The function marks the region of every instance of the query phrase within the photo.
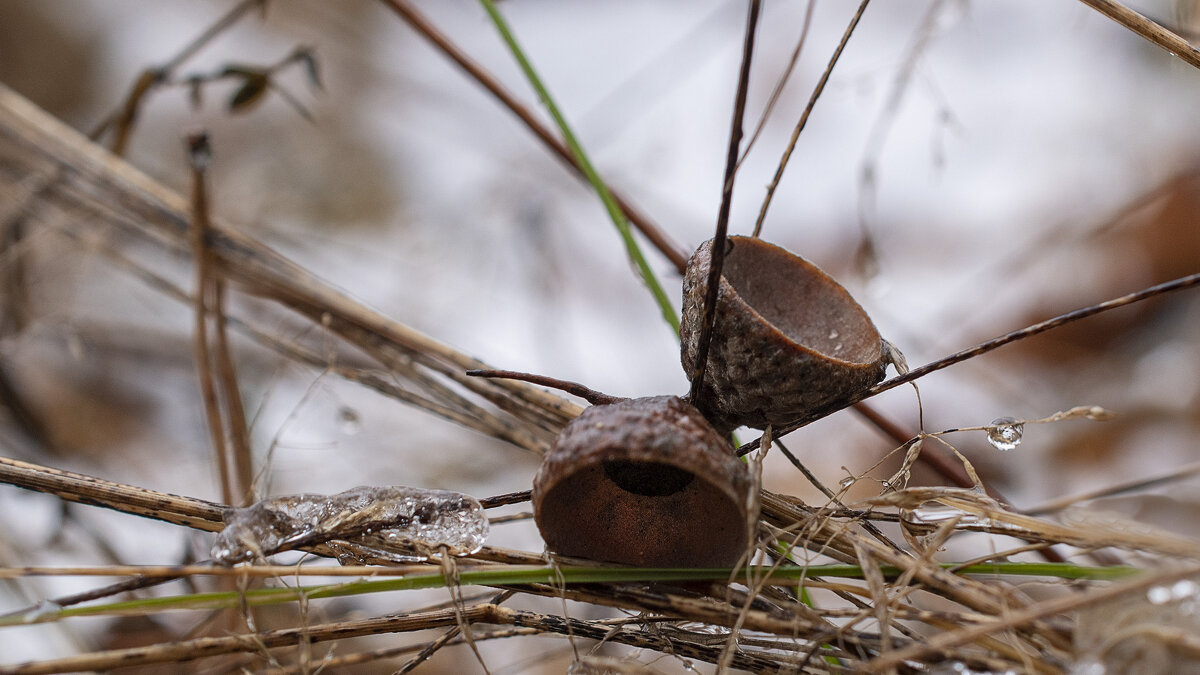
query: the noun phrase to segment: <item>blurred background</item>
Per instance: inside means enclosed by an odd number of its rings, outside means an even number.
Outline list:
[[[847,287],[914,367],[1031,323],[1200,270],[1200,73],[1077,2],[905,0],[869,5],[797,144],[765,222],[763,236],[818,264]],[[685,393],[677,342],[630,266],[599,201],[493,99],[379,3],[294,0],[248,14],[180,67],[177,75],[210,74],[232,64],[270,65],[304,45],[314,53],[322,86],[314,88],[300,67],[284,69],[258,104],[230,113],[234,82],[205,84],[198,108],[184,86],[165,87],[148,96],[126,152],[132,164],[184,194],[189,183],[182,138],[196,128],[211,132],[213,205],[216,213],[372,307],[494,366],[577,381],[612,395]],[[22,257],[31,293],[20,309],[6,304],[0,351],[8,403],[0,412],[0,440],[17,457],[164,491],[219,500],[191,350],[191,309],[160,296],[82,244],[34,232]],[[986,424],[1001,416],[1034,419],[1079,405],[1098,405],[1121,414],[1114,421],[1029,425],[1020,448],[1002,454],[976,432],[945,437],[1020,508],[1200,461],[1200,295],[1187,291],[1096,317],[1000,350],[920,380],[925,431]],[[711,235],[716,219],[746,3],[726,1],[638,3],[507,0],[501,8],[604,176],[689,251]],[[336,492],[367,483],[443,488],[484,496],[528,488],[539,458],[239,341],[237,358],[265,493]],[[85,133],[119,107],[141,70],[165,62],[232,7],[231,2],[62,1],[0,4],[0,80]],[[0,564],[171,563],[208,550],[209,538],[119,514],[73,506],[66,517],[55,498],[0,487]],[[850,3],[818,2],[795,70],[738,175],[730,232],[748,234],[795,124],[854,10]],[[843,411],[784,439],[827,485],[866,472],[896,445],[854,414]],[[756,125],[803,32],[808,2],[767,2],[760,27],[747,111],[748,131]],[[1197,537],[1200,492],[1194,482],[1179,481],[1141,493],[1088,502],[1070,517],[1128,519]],[[420,10],[534,108],[537,101],[479,6],[469,2],[420,2]],[[28,629],[38,639],[5,647],[9,662],[116,644],[122,627],[96,620],[76,630]],[[92,585],[78,580],[40,579],[0,587],[1,611]],[[1195,1],[1145,0],[1130,5],[1189,38],[1200,30]],[[765,487],[823,502],[795,468],[775,454],[766,463]],[[872,403],[911,434],[920,427],[913,389],[902,386]],[[495,528],[496,544],[541,551],[532,523]],[[641,241],[677,308],[680,280],[672,265]],[[496,655],[493,672],[522,672],[525,655]],[[877,494],[877,481],[855,484],[848,500]],[[971,556],[967,537],[948,553]],[[0,272],[17,257],[0,249]],[[895,462],[870,474],[885,479]]]

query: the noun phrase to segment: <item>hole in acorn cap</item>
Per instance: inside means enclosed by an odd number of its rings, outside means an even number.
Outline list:
[[[690,472],[667,464],[622,460],[610,460],[602,463],[605,476],[624,491],[637,495],[650,496],[668,496],[679,492],[687,487],[696,477]]]
[[[535,519],[549,550],[561,555],[649,567],[722,567],[736,564],[747,546],[749,475],[745,465],[734,456],[731,444],[714,429],[695,408],[676,396],[657,396],[590,407],[562,430],[534,480],[532,497]]]

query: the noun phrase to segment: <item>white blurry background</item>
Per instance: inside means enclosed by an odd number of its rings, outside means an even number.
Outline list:
[[[1078,3],[899,0],[871,4],[803,133],[765,223],[764,237],[814,261],[846,285],[914,366],[1053,315],[1200,270],[1200,73]],[[135,165],[181,192],[188,184],[181,138],[198,127],[212,133],[214,207],[223,216],[367,304],[497,367],[547,374],[622,396],[685,392],[676,342],[631,268],[598,200],[487,94],[378,3],[289,0],[238,23],[186,64],[180,73],[211,72],[231,63],[271,64],[302,44],[315,49],[325,89],[312,91],[297,68],[280,79],[313,114],[309,123],[274,94],[245,115],[224,110],[232,86],[213,85],[196,111],[181,87],[150,96],[127,154]],[[689,249],[712,236],[745,19],[744,3],[727,1],[638,3],[507,0],[501,7],[604,176]],[[1001,455],[976,434],[948,438],[1020,507],[1200,460],[1200,299],[1187,292],[1001,350],[921,380],[926,430],[986,424],[998,416],[1037,418],[1078,405],[1100,405],[1123,414],[1117,421],[1030,427],[1020,448]],[[35,461],[156,489],[219,499],[190,352],[191,314],[82,249],[40,255],[32,324],[0,338],[0,358],[23,399],[44,423],[53,449],[40,448],[0,415],[5,447]],[[538,458],[351,385],[240,344],[242,383],[268,493],[335,492],[365,483],[458,489],[479,497],[528,488]],[[141,69],[162,63],[232,5],[227,2],[117,0],[98,2],[0,4],[0,79],[85,132],[119,104]],[[57,500],[0,488],[0,564],[97,562],[82,530],[97,532],[125,563],[170,563],[209,541],[131,517],[81,508],[56,540]],[[731,231],[748,234],[787,139],[853,11],[853,3],[820,1],[796,71],[738,177]],[[785,439],[827,484],[865,471],[895,445],[846,411]],[[536,101],[478,4],[422,1],[420,10],[532,106]],[[798,40],[807,2],[766,2],[751,83],[747,127],[755,125]],[[1196,536],[1197,491],[1186,483],[1092,506]],[[95,621],[74,634],[40,630],[39,641],[4,646],[8,662],[102,644],[106,625]],[[91,584],[46,579],[2,589],[4,610]],[[881,395],[873,404],[913,433],[919,421],[911,387]],[[816,493],[781,456],[767,461],[766,487],[813,498]],[[1144,0],[1134,7],[1186,32],[1191,2]],[[496,544],[541,550],[530,524],[497,527]],[[676,305],[680,282],[671,264],[643,244]],[[866,230],[877,256],[870,266],[859,255]],[[878,485],[862,480],[850,497],[871,495]],[[1118,221],[1112,216],[1140,198],[1144,205]],[[493,666],[520,662],[506,653]]]

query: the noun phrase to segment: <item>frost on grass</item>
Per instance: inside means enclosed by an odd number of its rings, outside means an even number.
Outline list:
[[[225,527],[219,534],[211,552],[214,562],[225,565],[262,559],[273,553],[299,546],[324,543],[334,551],[342,564],[360,564],[375,559],[397,562],[415,562],[423,560],[445,548],[451,555],[468,555],[481,549],[488,532],[488,518],[476,498],[457,492],[396,486],[383,487],[360,487],[332,495],[306,494],[267,498],[245,508],[230,509],[225,518]]]

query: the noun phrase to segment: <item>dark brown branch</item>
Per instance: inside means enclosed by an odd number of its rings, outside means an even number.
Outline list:
[[[531,494],[529,490],[514,492],[481,499],[479,501],[481,505],[484,509],[488,509],[506,505],[522,503],[529,501]]]
[[[209,225],[205,181],[205,172],[211,153],[207,134],[197,133],[188,137],[187,146],[192,175],[192,219],[190,230],[195,272],[194,319],[194,354],[198,370],[206,421],[218,470],[223,501],[233,504],[234,486],[218,397],[216,379],[213,371],[211,350],[209,345],[207,324],[208,304],[212,299],[210,291],[211,257],[207,243]]]
[[[746,24],[742,58],[733,111],[722,190],[722,197],[711,252],[711,262],[706,288],[700,331],[697,338],[697,349],[693,371],[695,375],[692,380],[688,398],[694,405],[698,404],[706,371],[709,349],[715,318],[716,305],[726,250],[726,240],[739,153],[743,132],[743,123],[756,30],[761,4],[759,0],[751,0]]]
[[[1157,23],[1113,0],[1080,0],[1080,1],[1145,39],[1160,47],[1194,67],[1200,68],[1200,51],[1180,36]]]
[[[583,173],[572,153],[558,137],[539,121],[537,117],[480,64],[465,53],[408,2],[404,0],[381,0],[384,4],[398,14],[417,32],[424,37],[487,90],[501,103],[517,116],[538,139],[581,177]],[[610,186],[609,191],[629,220],[661,253],[673,263],[681,274],[685,271],[689,253],[675,242],[646,215],[632,205]]]
[[[861,398],[870,397],[950,366],[994,350],[1007,344],[1045,332],[1076,321],[1164,294],[1200,285],[1200,272],[1165,282],[1124,296],[1072,311],[1053,318],[1004,335],[914,369],[908,373],[885,381],[870,388]]]
[[[562,380],[541,375],[504,370],[467,370],[466,375],[474,377],[511,379],[549,387],[563,391],[586,400],[593,405],[602,405],[614,403],[625,399],[621,397],[616,397],[593,390],[580,383]]]
[[[764,128],[792,74],[806,43],[815,7],[815,0],[808,0],[808,3],[798,41],[792,53],[788,64],[775,86],[769,98],[765,109],[740,156],[738,163],[739,167],[745,160]]]
[[[1016,341],[1037,335],[1070,323],[1154,297],[1200,285],[1200,272],[1143,289],[1134,293],[1066,313],[1053,318],[1004,335],[930,363],[864,390],[850,399],[811,414],[796,422],[783,426],[776,430],[776,435],[781,436],[868,398],[937,371],[986,353]],[[760,438],[745,444],[738,449],[738,456],[744,455],[758,448]]]

